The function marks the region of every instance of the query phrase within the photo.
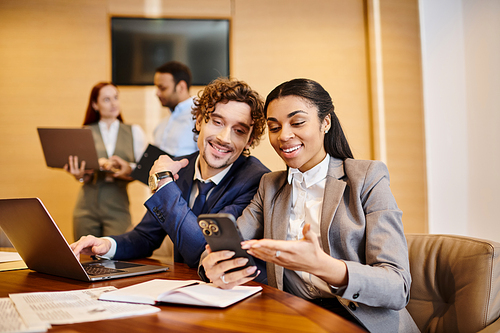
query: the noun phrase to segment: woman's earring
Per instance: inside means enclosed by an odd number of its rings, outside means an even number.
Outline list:
[[[329,129],[325,130],[325,134],[327,134],[329,130],[327,130]]]

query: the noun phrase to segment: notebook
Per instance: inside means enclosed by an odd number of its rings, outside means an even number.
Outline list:
[[[170,155],[165,152],[159,148],[153,145],[149,144],[138,163],[137,163],[136,167],[132,172],[130,176],[135,179],[140,181],[148,186],[149,173],[154,163],[159,157],[161,155]]]
[[[88,262],[80,263],[54,221],[39,198],[20,198],[18,199],[0,199],[0,226],[3,230],[28,267],[38,272],[84,281],[93,281],[132,276],[166,271],[169,267],[135,263],[122,261],[99,259]]]
[[[59,168],[63,168],[68,162],[68,156],[78,156],[79,162],[86,161],[86,169],[90,169],[99,170],[98,158],[91,130],[88,128],[37,128],[46,163],[48,167]]]

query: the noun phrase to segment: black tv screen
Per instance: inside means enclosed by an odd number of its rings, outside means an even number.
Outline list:
[[[158,18],[160,19],[111,17],[112,66],[112,81],[118,85],[153,85],[155,69],[170,60],[180,61],[190,68],[193,78],[192,85],[206,85],[216,78],[229,76],[229,20],[223,19],[174,19]]]

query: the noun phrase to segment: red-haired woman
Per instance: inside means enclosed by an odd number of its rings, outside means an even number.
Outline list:
[[[109,82],[100,82],[92,88],[83,126],[91,128],[99,160],[100,170],[85,170],[85,160],[79,165],[78,156],[69,156],[69,162],[64,168],[83,184],[79,194],[73,215],[74,233],[75,240],[85,235],[91,234],[97,236],[117,235],[124,233],[131,224],[127,186],[131,179],[129,175],[145,149],[147,142],[143,131],[140,126],[124,124],[120,109],[117,86]]]

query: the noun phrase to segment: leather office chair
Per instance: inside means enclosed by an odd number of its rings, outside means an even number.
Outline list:
[[[407,308],[419,328],[423,332],[500,332],[500,243],[468,237],[448,235],[406,234],[409,252],[410,269],[412,277],[412,283],[409,303]]]

